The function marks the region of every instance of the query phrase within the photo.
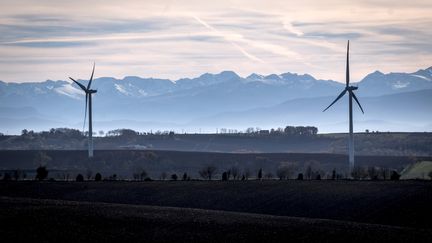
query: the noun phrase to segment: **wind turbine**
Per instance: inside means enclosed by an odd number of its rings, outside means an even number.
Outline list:
[[[74,82],[84,91],[86,96],[85,99],[85,115],[83,127],[83,131],[85,125],[87,113],[87,108],[88,106],[89,120],[89,125],[88,150],[88,154],[89,158],[93,157],[93,153],[92,124],[92,94],[96,93],[98,91],[90,89],[93,78],[95,68],[95,64],[94,62],[92,73],[88,83],[87,87],[78,82],[74,79],[70,77],[69,78]]]
[[[350,78],[349,69],[349,41],[348,39],[347,49],[346,70],[346,87],[333,102],[325,109],[322,111],[324,112],[328,109],[348,92],[349,94],[349,172],[353,172],[352,171],[354,167],[354,148],[353,127],[353,113],[352,104],[353,104],[352,100],[354,99],[356,103],[357,103],[363,114],[364,114],[363,108],[362,107],[357,97],[355,96],[354,91],[358,89],[358,87],[352,86],[349,85]]]

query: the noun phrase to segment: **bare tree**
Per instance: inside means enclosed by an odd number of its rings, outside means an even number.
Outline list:
[[[266,172],[268,173],[265,173],[264,178],[267,179],[271,179],[275,176],[270,172]]]
[[[13,176],[14,180],[18,181],[23,175],[23,172],[19,169],[17,169],[13,171]]]
[[[250,170],[248,169],[250,168],[245,168],[244,171],[244,175],[246,180],[248,180],[251,174]]]
[[[160,176],[161,181],[162,180],[166,180],[167,176],[167,173],[166,172],[162,172]]]
[[[384,180],[388,180],[386,179],[390,178],[390,170],[387,168],[382,167],[380,168],[379,169],[379,173],[380,177]]]
[[[276,171],[276,173],[277,177],[281,180],[287,179],[288,177],[289,172],[289,168],[286,166],[279,166]]]
[[[320,167],[320,163],[318,161],[314,160],[310,160],[306,162],[305,165],[306,166],[304,170],[305,174],[303,175],[309,180],[314,179],[315,176],[316,178],[316,171],[318,171]]]
[[[33,162],[35,166],[45,166],[53,159],[45,153],[40,151],[34,157]]]
[[[372,166],[369,166],[367,169],[368,177],[372,180],[376,180],[378,179],[379,171],[376,167]]]
[[[276,171],[276,174],[277,176],[280,180],[287,179],[291,178],[297,169],[297,164],[292,162],[281,162],[278,167]]]
[[[240,173],[240,171],[238,167],[236,166],[232,166],[230,170],[231,174],[232,175],[234,180],[235,180],[239,179]]]
[[[263,174],[262,169],[261,167],[258,172],[258,177],[257,175],[258,179],[258,180],[262,180],[262,175],[263,177],[262,172]]]
[[[89,169],[87,169],[86,174],[87,180],[90,180],[93,174],[93,172]]]
[[[355,166],[352,171],[351,174],[352,178],[357,180],[362,179],[364,179],[368,177],[368,174],[366,169],[360,166]]]
[[[216,167],[211,165],[205,167],[199,171],[199,175],[204,179],[206,179],[211,180],[216,171]]]
[[[313,176],[313,170],[311,165],[310,164],[306,167],[305,176],[306,174],[306,179],[311,180]]]

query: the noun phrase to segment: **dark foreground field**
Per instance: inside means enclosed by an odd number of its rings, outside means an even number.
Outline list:
[[[30,240],[37,236],[43,241],[57,242],[61,241],[88,240],[115,241],[120,239],[146,241],[204,241],[208,242],[237,241],[285,241],[289,240],[306,241],[390,241],[394,242],[427,241],[432,238],[432,183],[417,181],[381,182],[361,181],[266,181],[228,182],[214,181],[210,182],[198,181],[177,182],[165,181],[148,182],[4,182],[0,182],[0,219],[3,225],[0,229],[3,238]]]
[[[432,235],[428,230],[400,227],[368,224],[331,220],[288,217],[196,209],[99,203],[77,202],[53,200],[0,198],[0,220],[5,222],[0,230],[3,240],[7,241],[22,242],[30,241],[35,242],[140,242],[286,242],[290,241],[303,242],[333,242],[337,241],[354,242],[378,242],[389,241],[394,242],[427,241]]]

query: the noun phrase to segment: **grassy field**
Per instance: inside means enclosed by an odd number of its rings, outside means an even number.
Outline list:
[[[432,179],[429,175],[432,171],[432,161],[420,161],[422,162],[415,163],[407,167],[402,173],[401,179]]]

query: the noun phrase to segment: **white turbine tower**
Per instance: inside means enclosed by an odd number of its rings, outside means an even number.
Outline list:
[[[354,99],[363,113],[364,113],[363,109],[353,91],[358,89],[358,87],[353,86],[349,86],[350,77],[349,70],[349,42],[348,40],[347,49],[346,70],[346,86],[345,88],[339,95],[327,108],[323,110],[323,112],[327,110],[328,109],[348,92],[349,94],[349,172],[351,173],[354,167],[354,148],[353,127],[353,113],[352,104],[353,104],[352,100]]]
[[[87,108],[88,106],[89,116],[89,130],[88,135],[89,133],[88,140],[88,154],[89,158],[93,157],[93,144],[92,133],[93,135],[92,128],[92,94],[97,92],[97,90],[94,90],[90,89],[93,78],[95,68],[95,64],[94,63],[92,73],[88,83],[87,87],[78,82],[74,79],[70,77],[69,78],[74,82],[84,91],[86,96],[85,101],[85,115],[83,127],[83,131],[85,125],[87,113]]]

